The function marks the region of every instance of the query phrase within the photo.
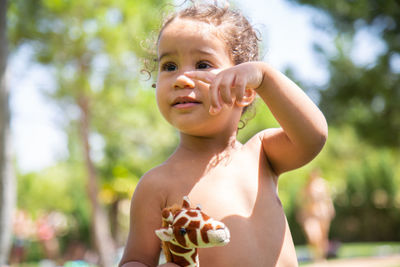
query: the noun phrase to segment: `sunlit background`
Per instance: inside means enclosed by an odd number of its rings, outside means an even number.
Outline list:
[[[113,242],[119,250],[123,245],[127,234],[129,199],[138,180],[145,171],[163,161],[176,145],[177,137],[176,132],[159,117],[152,94],[151,81],[141,71],[140,58],[145,56],[141,42],[157,30],[162,9],[166,1],[103,1],[98,10],[90,7],[97,1],[69,1],[41,1],[44,10],[25,20],[19,17],[39,8],[33,2],[11,1],[8,16],[10,39],[7,82],[10,91],[11,133],[18,185],[18,199],[11,261],[17,264],[21,261],[41,266],[54,266],[75,261],[82,265],[98,263],[99,257],[92,240],[90,211],[91,205],[85,190],[88,173],[80,132],[83,102],[88,99],[90,121],[89,128],[90,157],[95,167],[99,188],[97,199],[106,210]],[[301,207],[301,193],[312,170],[318,169],[328,185],[336,211],[330,231],[331,257],[386,257],[400,253],[400,171],[399,167],[400,123],[400,6],[396,0],[389,0],[382,4],[376,1],[270,0],[245,0],[230,3],[242,10],[261,34],[263,59],[298,82],[326,114],[330,127],[330,138],[324,150],[310,165],[282,176],[279,186],[280,192],[301,264],[309,264],[313,257],[299,220],[298,212]],[[242,142],[261,129],[278,125],[260,102],[256,109],[256,115],[239,135]],[[21,27],[18,23],[31,23],[36,21],[38,25]],[[44,45],[47,37],[49,46]]]
[[[66,122],[58,106],[47,99],[43,92],[54,90],[55,84],[54,78],[44,66],[30,62],[33,52],[31,47],[24,46],[11,56],[8,69],[8,80],[11,91],[11,99],[13,142],[19,168],[22,172],[37,171],[50,166],[60,159],[67,157],[67,137],[60,125]],[[298,78],[309,83],[321,85],[328,81],[329,72],[325,63],[314,53],[313,44],[317,41],[332,49],[334,37],[313,27],[313,22],[324,15],[309,7],[294,4],[284,0],[248,0],[234,3],[248,16],[252,23],[261,33],[263,48],[262,53],[263,59],[282,71],[289,67],[294,70]],[[379,37],[369,30],[363,28],[355,35],[355,45],[350,56],[354,62],[361,65],[373,63],[378,55],[385,52],[385,45]],[[397,58],[396,65],[397,71],[400,72],[400,58]]]

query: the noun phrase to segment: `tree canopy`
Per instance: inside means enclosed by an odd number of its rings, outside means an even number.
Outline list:
[[[151,33],[159,27],[163,11],[168,9],[167,1],[129,1],[113,0],[89,1],[17,0],[11,2],[8,8],[9,34],[11,53],[23,46],[33,50],[33,60],[48,67],[49,76],[53,77],[55,86],[46,92],[51,100],[60,106],[68,122],[65,126],[69,141],[69,156],[67,163],[71,169],[82,170],[79,166],[85,166],[83,173],[77,171],[76,175],[85,178],[87,194],[90,205],[92,239],[100,257],[100,266],[111,266],[114,247],[109,227],[109,221],[104,211],[112,212],[122,198],[130,197],[139,178],[148,169],[161,161],[176,139],[173,129],[163,122],[155,107],[154,92],[146,76],[139,76],[141,67],[139,58],[150,56],[151,45],[146,48],[146,43],[151,43]],[[54,176],[57,172],[52,172],[51,176],[54,180],[63,179],[64,175]],[[58,203],[54,200],[53,205],[47,205],[48,210],[54,209]],[[74,179],[67,171],[63,170],[67,178]],[[112,224],[113,230],[117,229],[118,224]],[[29,175],[25,180],[30,181]],[[72,189],[65,186],[65,190]],[[51,184],[48,179],[46,183]]]
[[[354,1],[340,0],[336,1],[322,0],[290,0],[290,1],[311,6],[324,13],[323,19],[314,22],[317,27],[332,36],[335,41],[335,49],[330,49],[325,45],[321,43],[316,44],[316,48],[325,57],[330,73],[330,78],[327,84],[320,89],[321,100],[320,105],[330,123],[337,125],[352,124],[356,128],[359,135],[372,144],[387,146],[400,146],[400,140],[400,100],[400,1],[396,0],[381,1],[377,0],[366,0]],[[351,54],[357,47],[355,43],[355,36],[362,31],[366,31],[384,44],[384,49],[377,55],[375,60],[366,64],[359,64],[353,60]],[[377,44],[371,43],[367,45],[372,47]]]

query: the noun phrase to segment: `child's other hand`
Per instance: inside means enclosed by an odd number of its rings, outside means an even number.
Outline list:
[[[209,71],[192,71],[183,73],[188,77],[204,82],[210,85],[209,91],[210,101],[210,114],[217,114],[222,108],[223,104],[231,105],[235,103],[240,106],[244,106],[248,103],[244,102],[245,91],[250,89],[250,90],[258,88],[261,84],[263,80],[262,68],[258,64],[258,62],[247,62],[225,69],[216,69]]]

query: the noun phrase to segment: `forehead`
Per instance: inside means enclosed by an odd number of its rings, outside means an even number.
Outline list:
[[[160,36],[158,44],[158,56],[160,57],[162,54],[167,53],[180,52],[180,50],[203,50],[213,52],[221,56],[226,56],[229,58],[228,50],[224,41],[219,37],[217,28],[213,25],[201,21],[186,19],[176,18],[164,28]]]

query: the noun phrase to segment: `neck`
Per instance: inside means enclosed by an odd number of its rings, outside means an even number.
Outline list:
[[[199,263],[198,252],[197,248],[194,248],[190,249],[181,247],[168,242],[167,244],[169,251],[171,254],[171,262],[183,267],[199,267]]]
[[[236,138],[236,131],[228,132],[228,133],[216,136],[207,137],[201,136],[195,136],[186,134],[181,132],[180,135],[180,142],[177,150],[183,151],[187,153],[192,153],[198,155],[208,155],[212,156],[220,153],[226,151],[230,150],[238,145],[238,142]]]
[[[181,140],[175,154],[178,158],[190,160],[192,162],[196,162],[196,166],[202,166],[204,172],[208,172],[215,167],[220,164],[227,164],[230,160],[231,155],[233,151],[241,147],[241,143],[236,140],[236,133],[229,136],[219,137],[217,138],[201,137],[192,136],[181,134]]]

